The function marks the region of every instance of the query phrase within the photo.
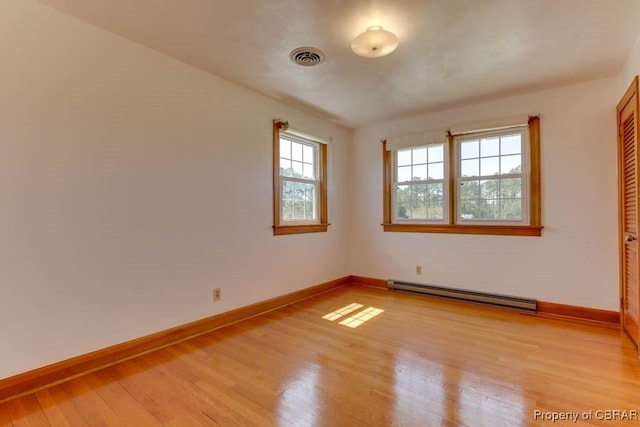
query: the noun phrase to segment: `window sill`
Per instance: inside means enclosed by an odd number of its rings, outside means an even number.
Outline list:
[[[300,224],[298,225],[279,225],[273,226],[274,235],[282,235],[301,234],[305,233],[326,232],[329,224]]]
[[[406,224],[386,223],[382,224],[384,232],[405,232],[428,233],[468,234],[489,235],[531,236],[537,237],[541,236],[543,227],[539,226],[509,225],[486,225],[434,224]]]

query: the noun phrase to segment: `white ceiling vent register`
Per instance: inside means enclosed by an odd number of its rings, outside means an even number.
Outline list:
[[[312,47],[300,47],[295,49],[291,52],[289,56],[292,61],[297,64],[303,66],[313,66],[318,65],[324,62],[325,58],[324,53],[320,50],[316,48]]]

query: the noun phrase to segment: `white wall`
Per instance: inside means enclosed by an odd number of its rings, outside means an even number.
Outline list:
[[[467,289],[530,297],[552,302],[613,310],[618,310],[617,206],[615,110],[618,78],[611,78],[442,112],[382,123],[360,129],[355,134],[352,175],[354,190],[351,201],[352,227],[351,240],[352,274],[385,279],[399,279]],[[543,237],[489,236],[382,232],[382,220],[382,159],[380,138],[445,127],[453,124],[513,116],[520,113],[541,113],[542,201]],[[416,265],[423,265],[423,276],[414,275]]]
[[[632,47],[620,75],[619,90],[619,94],[618,98],[621,98],[624,93],[627,89],[635,76],[640,74],[640,33]]]
[[[0,379],[11,375],[211,315],[347,275],[347,197],[346,186],[350,135],[347,131],[69,17],[31,0],[3,0],[0,4],[0,308]],[[272,236],[272,155],[271,120],[280,117],[299,127],[334,136],[330,148],[329,193],[330,232],[278,237]],[[211,297],[213,287],[222,287],[223,300],[213,304]]]

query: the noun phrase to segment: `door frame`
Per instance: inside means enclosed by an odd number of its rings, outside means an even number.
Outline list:
[[[634,120],[636,144],[636,189],[639,189],[638,180],[639,176],[638,169],[640,165],[638,162],[639,154],[638,156],[639,131],[638,127],[639,111],[639,95],[638,91],[639,81],[637,74],[616,107],[617,141],[618,185],[618,245],[619,267],[620,321],[621,329],[625,331],[625,309],[626,305],[625,279],[626,274],[625,267],[625,255],[624,250],[626,244],[625,240],[624,217],[624,142],[621,130],[622,125],[621,114],[622,112],[630,102],[635,102],[634,111]],[[636,343],[638,336],[631,339]],[[640,217],[636,217],[636,221],[640,221]]]

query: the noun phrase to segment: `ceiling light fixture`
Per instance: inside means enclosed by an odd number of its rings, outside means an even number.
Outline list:
[[[385,30],[379,26],[371,26],[364,32],[355,37],[351,43],[352,50],[359,56],[372,58],[386,56],[395,50],[398,44],[398,39],[396,35],[389,31]]]

